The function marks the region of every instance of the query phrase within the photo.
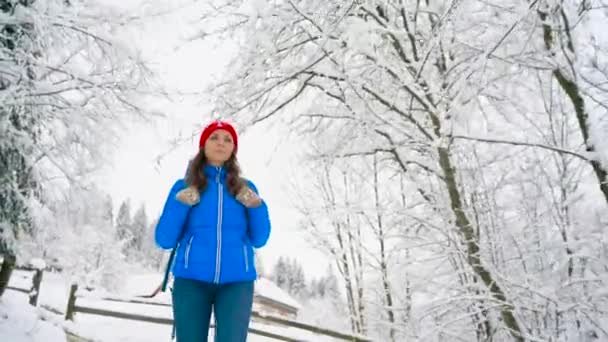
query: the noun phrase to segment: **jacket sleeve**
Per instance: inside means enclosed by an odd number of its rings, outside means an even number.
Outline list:
[[[176,195],[178,192],[186,187],[185,182],[181,179],[176,181],[170,191],[157,225],[155,231],[155,241],[158,246],[164,249],[169,249],[174,248],[177,244],[188,215],[190,207],[189,205],[183,203],[176,199]]]
[[[263,247],[267,243],[270,233],[271,227],[268,210],[266,203],[262,199],[262,203],[260,206],[253,208],[247,208],[248,218],[248,233],[250,241],[253,247],[258,248]],[[259,194],[257,189],[251,181],[247,181],[249,187],[257,194]]]

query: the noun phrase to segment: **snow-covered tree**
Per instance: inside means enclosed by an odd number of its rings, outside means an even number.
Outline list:
[[[285,257],[281,256],[277,261],[273,268],[272,273],[272,280],[276,283],[279,288],[286,289],[289,282],[287,271],[288,271],[288,265],[287,261]]]
[[[214,25],[215,32],[233,37],[241,47],[225,77],[211,89],[217,97],[218,110],[245,126],[267,121],[286,126],[301,141],[312,141],[307,162],[312,168],[304,178],[307,182],[291,193],[301,194],[302,227],[312,234],[317,246],[332,254],[345,286],[352,329],[385,340],[442,340],[457,337],[466,340],[580,340],[589,336],[608,336],[601,328],[606,304],[601,295],[606,277],[606,225],[605,124],[605,54],[608,44],[598,32],[607,29],[603,5],[568,1],[481,1],[391,2],[370,0],[352,3],[316,1],[227,1],[203,13],[203,20],[224,20],[225,26]],[[378,159],[380,172],[374,171],[374,158]],[[553,294],[549,299],[539,287]]]
[[[116,231],[118,239],[126,242],[124,246],[128,246],[132,245],[134,239],[132,226],[133,222],[131,215],[131,207],[130,200],[126,199],[120,205],[116,219]]]
[[[128,266],[122,251],[124,243],[118,240],[108,210],[111,206],[111,197],[93,185],[85,189],[74,187],[64,192],[63,197],[51,203],[35,208],[38,212],[36,218],[36,233],[20,240],[20,257],[25,260],[36,258],[47,260],[50,266],[61,271],[77,280],[83,285],[93,287],[104,287],[110,289],[118,288],[124,279]]]
[[[298,314],[298,319],[319,326],[342,331],[349,329],[348,309],[343,299],[342,293],[339,289],[338,279],[333,270],[333,266],[328,266],[326,274],[317,278],[313,278],[310,283],[308,292],[309,296],[301,300],[302,307]]]
[[[607,70],[603,59],[608,49],[606,42],[601,40],[600,36],[605,28],[597,28],[599,23],[608,21],[608,14],[586,2],[549,0],[539,2],[537,13],[542,25],[535,31],[542,37],[544,47],[552,59],[547,66],[552,69],[552,75],[561,93],[561,97],[565,97],[569,103],[568,107],[576,119],[576,123],[586,151],[591,157],[588,161],[592,168],[606,203],[608,203],[608,152],[597,149],[608,147],[603,141],[608,137],[606,131],[608,120],[604,118],[608,110],[605,104],[608,94],[608,89],[599,85],[608,79]],[[580,25],[574,24],[580,21]]]
[[[279,257],[273,269],[271,278],[278,286],[286,291],[291,295],[297,298],[304,298],[307,294],[307,285],[303,269],[300,263],[295,258],[283,257]]]
[[[143,118],[148,116],[139,106],[136,97],[142,98],[146,90],[144,81],[148,72],[144,67],[135,49],[124,42],[118,33],[129,23],[125,14],[118,13],[98,2],[86,0],[73,1],[55,0],[38,1],[30,0],[1,0],[0,5],[0,54],[2,61],[0,68],[0,159],[2,186],[0,193],[0,247],[7,261],[20,253],[17,241],[30,240],[37,230],[36,222],[42,220],[32,208],[42,211],[47,203],[52,203],[61,196],[57,194],[73,186],[83,188],[91,171],[95,171],[108,155],[107,143],[122,123],[138,114]],[[0,270],[0,278],[9,273]],[[0,280],[0,288],[6,283]]]
[[[264,265],[262,254],[260,250],[255,250],[254,253],[254,262],[256,269],[258,277],[259,278],[263,277],[267,277],[266,269]]]
[[[338,279],[333,270],[333,267],[329,266],[328,267],[325,275],[317,278],[314,278],[310,281],[308,293],[309,293],[311,297],[326,298],[339,298],[341,295],[339,290],[339,286]]]
[[[112,227],[113,229],[114,225],[114,214],[113,201],[111,196],[110,195],[106,195],[106,197],[103,202],[102,213],[102,222],[107,225],[108,225],[108,228]]]
[[[2,295],[16,261],[16,242],[20,235],[31,233],[33,227],[28,202],[35,195],[38,182],[30,157],[33,150],[24,136],[36,141],[39,137],[39,132],[35,125],[37,113],[33,108],[20,105],[11,105],[3,104],[0,109],[0,166],[0,182],[2,186],[0,190],[0,253],[3,257],[3,262],[0,271],[0,296]],[[9,70],[1,70],[9,76],[11,67],[20,66],[21,70],[18,80],[11,82],[9,77],[0,76],[0,92],[4,93],[10,87],[18,83],[28,84],[33,81],[34,76],[26,56],[21,51],[28,54],[32,53],[29,43],[35,34],[32,27],[23,23],[9,21],[1,24],[0,48],[2,56]],[[0,14],[10,19],[16,8],[21,6],[26,7],[30,5],[27,1],[16,2],[5,0],[0,2]]]
[[[144,205],[142,204],[135,213],[130,227],[133,238],[132,245],[135,251],[143,252],[144,243],[149,226],[148,220]]]
[[[145,233],[142,238],[142,258],[141,263],[149,266],[155,270],[164,271],[165,263],[164,252],[156,246],[154,239],[154,234],[158,219],[156,219],[150,224],[146,228]]]

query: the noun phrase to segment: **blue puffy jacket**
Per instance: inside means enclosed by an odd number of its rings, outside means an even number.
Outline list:
[[[254,260],[253,248],[259,248],[266,244],[270,233],[270,223],[267,207],[265,203],[255,208],[247,208],[239,202],[229,193],[225,184],[227,171],[223,168],[208,165],[203,168],[208,181],[206,189],[200,193],[200,202],[192,207],[176,199],[176,194],[187,186],[183,179],[178,180],[171,189],[155,231],[155,241],[162,249],[172,249],[179,243],[172,271],[175,277],[193,279],[218,284],[242,281],[251,281],[257,278]],[[257,193],[257,188],[248,180],[248,186]]]

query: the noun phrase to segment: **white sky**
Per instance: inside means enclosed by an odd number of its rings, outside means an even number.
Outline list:
[[[133,211],[143,202],[151,218],[159,215],[168,192],[175,180],[183,176],[188,160],[196,154],[198,135],[210,117],[208,100],[201,96],[183,96],[170,103],[160,100],[146,104],[162,113],[167,117],[145,124],[140,123],[131,125],[118,146],[113,165],[109,165],[101,176],[108,192],[112,195],[115,207],[119,206],[123,199],[131,198]],[[290,205],[290,198],[285,186],[293,176],[292,172],[296,167],[297,141],[286,141],[279,127],[266,125],[248,129],[245,133],[239,134],[239,150],[238,157],[245,176],[254,182],[268,205],[272,223],[271,237],[267,245],[260,250],[266,270],[270,270],[280,255],[295,257],[303,266],[308,278],[325,274],[327,262],[323,255],[309,246],[304,236],[297,228],[297,214]],[[153,59],[153,66],[160,75],[161,81],[169,91],[179,90],[186,92],[200,91],[208,80],[224,68],[230,47],[227,43],[213,44],[200,41],[185,43],[178,49],[174,49],[182,38],[192,34],[192,25],[188,25],[187,15],[193,11],[186,11],[170,19],[165,17],[146,26],[142,33],[135,33],[135,38],[144,50],[144,57]],[[170,142],[179,138],[181,143],[173,147]],[[139,6],[136,10],[143,11],[154,7]],[[155,163],[158,155],[165,155],[160,163]],[[119,0],[103,0],[113,3]]]

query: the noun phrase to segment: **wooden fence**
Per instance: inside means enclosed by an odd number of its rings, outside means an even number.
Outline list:
[[[7,289],[21,292],[25,293],[29,295],[29,304],[35,306],[37,305],[40,288],[43,276],[43,270],[38,268],[22,266],[14,267],[13,273],[11,278],[15,277],[16,275],[14,271],[20,271],[31,272],[33,273],[31,286],[29,288],[25,288],[14,286],[8,285]]]
[[[128,313],[111,310],[82,306],[77,304],[77,298],[86,298],[77,295],[78,288],[78,284],[73,284],[70,289],[67,307],[65,313],[65,320],[73,320],[76,313],[80,313],[140,321],[159,324],[173,325],[173,319],[158,317]],[[328,329],[318,327],[273,315],[269,315],[253,310],[252,313],[252,319],[257,321],[271,323],[281,326],[295,328],[310,332],[316,334],[335,338],[340,340],[356,342],[371,342],[372,340],[366,337],[339,332]],[[249,332],[253,334],[271,338],[279,341],[298,342],[303,342],[304,340],[294,338],[280,335],[276,333],[250,327]],[[94,299],[126,303],[151,305],[171,307],[170,304],[138,299],[123,299],[117,298],[103,297]]]

